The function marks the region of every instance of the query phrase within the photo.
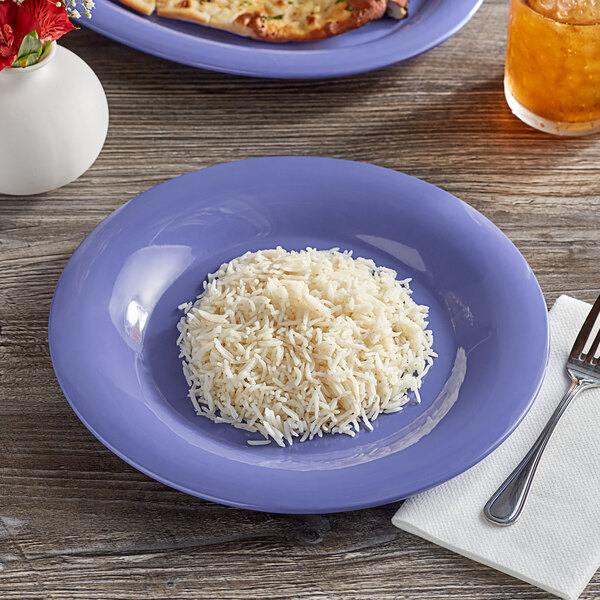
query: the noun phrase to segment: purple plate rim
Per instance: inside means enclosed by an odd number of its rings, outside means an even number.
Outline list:
[[[221,163],[198,169],[167,180],[139,194],[105,217],[80,243],[62,271],[56,286],[51,303],[48,322],[48,335],[50,355],[56,378],[67,401],[76,415],[94,437],[112,452],[128,464],[151,478],[168,486],[198,498],[241,509],[287,514],[320,514],[353,511],[385,505],[425,491],[443,483],[461,474],[477,464],[502,444],[517,428],[529,411],[539,393],[544,380],[550,352],[550,335],[548,317],[544,296],[538,281],[526,260],[514,244],[493,222],[459,198],[425,181],[398,171],[363,162],[324,157],[287,155],[246,159]],[[167,186],[180,179],[209,170],[254,161],[269,161],[274,159],[311,160],[328,161],[367,166],[396,174],[415,181],[424,186],[443,192],[460,204],[469,207],[483,223],[500,233],[510,244],[521,261],[531,273],[535,284],[536,300],[544,307],[542,324],[545,331],[543,369],[527,402],[523,403],[522,408],[510,427],[470,461],[461,464],[454,469],[450,469],[441,477],[415,489],[408,495],[391,494],[384,497],[376,497],[364,502],[348,504],[340,503],[336,506],[322,506],[300,510],[277,507],[252,506],[247,503],[204,494],[161,475],[133,460],[104,438],[90,423],[79,409],[76,403],[65,390],[64,381],[57,367],[53,342],[55,335],[53,328],[54,315],[57,310],[55,300],[69,266],[79,249],[107,219],[112,218],[124,208],[142,198],[148,191]]]
[[[480,7],[484,0],[453,0],[454,6],[450,16],[446,16],[443,24],[439,18],[439,30],[425,28],[426,33],[420,35],[419,42],[406,49],[395,44],[397,35],[402,35],[402,29],[380,38],[353,46],[294,52],[285,51],[286,43],[264,49],[264,44],[245,38],[239,44],[230,44],[205,38],[202,34],[203,27],[198,26],[199,35],[194,35],[163,26],[159,23],[125,8],[112,0],[98,0],[92,19],[81,21],[85,26],[118,42],[146,53],[168,60],[198,68],[245,76],[284,79],[317,79],[353,75],[378,69],[415,57],[443,43],[468,23]]]

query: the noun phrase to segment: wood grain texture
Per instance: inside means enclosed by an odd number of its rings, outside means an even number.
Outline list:
[[[418,176],[463,198],[502,228],[531,263],[550,305],[563,292],[590,302],[599,293],[600,279],[600,138],[558,139],[530,130],[511,115],[503,99],[502,82],[507,8],[504,0],[488,0],[466,29],[440,47],[413,60],[377,72],[342,79],[299,82],[249,79],[191,69],[136,52],[84,29],[69,35],[63,43],[88,61],[104,83],[112,118],[106,146],[94,166],[80,180],[55,192],[31,198],[0,197],[0,597],[4,600],[234,600],[325,599],[329,600],[464,599],[548,599],[546,593],[396,529],[389,523],[397,505],[343,514],[303,517],[254,513],[215,505],[176,492],[135,471],[98,443],[71,412],[54,378],[47,346],[46,326],[52,291],[69,256],[95,225],[131,197],[162,181],[200,167],[240,158],[282,154],[323,155],[371,162]],[[600,598],[600,575],[595,576],[582,599]]]

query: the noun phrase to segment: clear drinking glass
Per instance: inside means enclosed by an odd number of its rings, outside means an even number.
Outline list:
[[[510,0],[510,10],[504,85],[506,99],[513,113],[530,126],[557,135],[586,135],[600,130],[600,0]]]

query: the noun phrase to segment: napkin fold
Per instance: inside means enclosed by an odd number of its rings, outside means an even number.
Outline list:
[[[459,476],[437,487],[409,499],[401,506],[393,518],[394,525],[467,557],[523,580],[566,600],[576,600],[600,565],[600,388],[584,391],[576,398],[563,416],[542,457],[523,513],[516,523],[506,528],[487,523],[482,512],[483,506],[523,457],[544,427],[569,385],[565,364],[575,338],[590,309],[589,304],[561,295],[549,313],[551,343],[549,363],[544,383],[531,410],[512,435],[497,449],[477,465]]]

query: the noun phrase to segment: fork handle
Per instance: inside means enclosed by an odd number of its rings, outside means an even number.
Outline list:
[[[577,378],[571,375],[571,385],[541,433],[527,454],[520,463],[493,495],[484,507],[484,514],[488,521],[498,525],[505,526],[511,525],[519,518],[524,506],[537,468],[544,450],[558,422],[573,399],[584,389],[589,386],[589,382]]]

